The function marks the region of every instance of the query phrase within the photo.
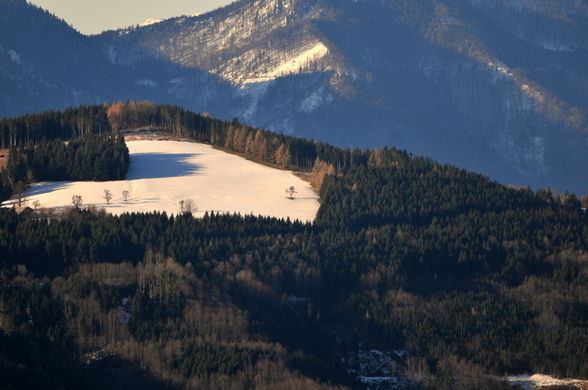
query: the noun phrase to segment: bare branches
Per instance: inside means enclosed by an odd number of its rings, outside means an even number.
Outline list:
[[[192,214],[197,211],[197,207],[195,205],[193,200],[191,199],[187,199],[183,200],[180,200],[179,203],[180,209],[180,213],[183,213]]]
[[[107,204],[109,204],[111,199],[112,199],[112,194],[110,190],[106,189],[105,188],[103,198],[105,199]]]
[[[78,209],[81,208],[82,204],[83,204],[83,200],[81,195],[73,195],[72,198],[72,203],[74,206],[74,207]]]

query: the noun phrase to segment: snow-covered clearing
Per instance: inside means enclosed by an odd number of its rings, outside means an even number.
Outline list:
[[[524,375],[510,376],[506,378],[509,383],[520,386],[523,390],[533,390],[545,387],[565,386],[574,387],[581,389],[588,388],[588,384],[586,381],[573,379],[558,379],[547,375],[537,374],[530,375],[525,373]]]
[[[37,200],[40,208],[61,208],[71,206],[74,194],[82,196],[83,206],[94,205],[111,213],[162,211],[177,214],[180,210],[179,201],[192,199],[197,210],[193,215],[197,217],[208,211],[259,215],[313,221],[319,208],[318,196],[311,186],[290,172],[276,169],[252,162],[244,158],[214,149],[210,146],[192,142],[139,140],[126,142],[132,156],[127,180],[104,182],[47,182],[32,185],[27,192],[27,205],[32,207]],[[294,200],[288,199],[285,189],[294,186],[297,192]],[[112,192],[112,199],[108,205],[104,198],[104,189]],[[128,202],[123,199],[123,191],[129,191]],[[15,201],[7,201],[2,206],[11,207]]]

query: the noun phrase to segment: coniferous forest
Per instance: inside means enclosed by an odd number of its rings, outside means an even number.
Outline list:
[[[3,170],[0,180],[0,200],[7,198],[11,193],[24,191],[27,182],[40,181],[103,181],[124,179],[130,163],[129,154],[123,137],[106,135],[89,135],[66,142],[59,139],[37,141],[35,145],[29,146],[14,146],[9,151],[9,158],[7,167]]]
[[[22,181],[31,180],[35,181],[82,180],[104,181],[124,179],[129,163],[129,153],[122,137],[100,136],[88,136],[76,139],[66,144],[59,140],[41,141],[33,147],[17,147],[10,150],[9,164],[7,168],[10,179],[14,181]]]
[[[486,379],[488,374],[497,375],[540,372],[562,377],[588,378],[588,217],[576,195],[509,187],[494,183],[484,176],[391,149],[365,151],[348,150],[244,126],[236,120],[225,122],[166,106],[143,103],[117,103],[0,121],[2,144],[16,151],[9,159],[25,159],[34,177],[53,177],[32,163],[42,150],[102,141],[120,157],[120,175],[128,161],[122,137],[77,138],[91,134],[115,134],[128,129],[157,128],[236,152],[257,161],[313,174],[320,189],[321,205],[315,224],[239,215],[169,216],[159,213],[112,216],[101,212],[73,209],[59,215],[0,209],[0,377],[4,388],[333,389],[364,387],[350,372],[344,358],[363,345],[384,350],[406,350],[407,357],[394,362],[394,374],[405,379],[404,389],[501,389],[507,385]]]

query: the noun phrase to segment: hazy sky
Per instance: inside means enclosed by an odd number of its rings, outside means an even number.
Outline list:
[[[29,0],[29,2],[45,8],[75,27],[79,31],[85,34],[99,33],[105,30],[139,24],[150,18],[164,19],[185,14],[189,15],[208,11],[232,2],[234,0]]]

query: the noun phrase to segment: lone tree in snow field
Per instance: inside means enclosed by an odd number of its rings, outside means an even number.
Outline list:
[[[286,193],[289,195],[289,199],[294,199],[294,194],[298,193],[297,192],[294,186],[290,186],[290,187],[286,189]]]
[[[82,205],[83,203],[82,196],[80,195],[73,195],[72,198],[72,204],[73,204],[75,208],[79,209]]]
[[[186,199],[184,204],[185,212],[191,214],[196,211],[196,208],[192,199]]]
[[[122,190],[122,195],[125,202],[127,202],[129,197],[130,193],[128,190],[124,190],[123,192]]]
[[[109,204],[111,199],[112,199],[112,194],[110,190],[106,189],[105,188],[103,197],[106,201],[108,205]]]
[[[187,213],[191,214],[196,211],[196,208],[192,199],[186,199],[184,200],[180,200],[179,202],[180,208],[180,212],[183,213]]]

